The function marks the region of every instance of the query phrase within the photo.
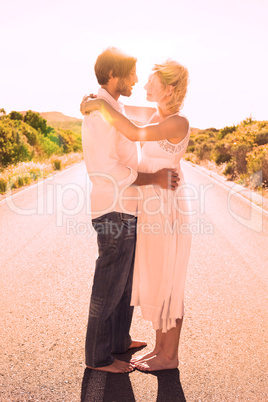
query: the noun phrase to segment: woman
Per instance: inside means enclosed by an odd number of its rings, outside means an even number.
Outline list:
[[[87,113],[98,109],[117,130],[131,140],[145,142],[142,148],[142,157],[138,171],[152,173],[163,168],[172,168],[176,170],[180,178],[179,187],[174,191],[157,188],[151,185],[142,187],[142,196],[139,203],[137,238],[132,297],[131,305],[140,306],[144,319],[151,321],[156,332],[156,343],[153,351],[132,361],[139,370],[148,371],[177,368],[178,364],[178,347],[184,311],[184,289],[191,242],[191,234],[189,228],[189,219],[190,207],[180,163],[180,161],[186,150],[190,135],[190,130],[188,120],[179,114],[186,94],[188,82],[188,73],[187,69],[175,61],[169,60],[162,64],[156,64],[145,87],[148,101],[157,102],[158,112],[152,117],[150,124],[140,127],[136,125],[111,107],[108,103],[101,99],[84,101],[81,106],[82,113]]]

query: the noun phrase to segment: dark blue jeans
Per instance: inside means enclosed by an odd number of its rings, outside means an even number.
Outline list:
[[[131,338],[129,333],[133,312],[133,308],[130,304],[132,287],[134,260],[136,239],[136,228],[137,218],[128,214],[112,212],[92,220],[92,224],[97,234],[97,238],[99,254],[95,267],[95,271],[90,304],[86,341],[86,365],[92,367],[102,367],[112,364],[114,359],[110,353],[124,353],[129,347],[131,343]]]

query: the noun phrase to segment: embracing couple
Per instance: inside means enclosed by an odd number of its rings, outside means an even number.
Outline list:
[[[86,338],[86,364],[89,368],[116,373],[129,372],[136,368],[145,371],[177,368],[178,364],[178,347],[184,311],[184,289],[191,242],[189,223],[190,206],[180,162],[187,148],[190,132],[188,120],[180,114],[188,83],[188,70],[180,64],[172,60],[168,60],[162,64],[156,64],[145,87],[148,101],[157,102],[158,110],[147,125],[139,126],[125,117],[124,106],[118,100],[120,95],[130,97],[133,87],[138,81],[136,70],[136,58],[127,55],[115,48],[108,48],[96,59],[95,72],[100,87],[96,100],[85,96],[81,104],[81,111],[84,116],[82,131],[83,152],[87,169],[92,185],[91,198],[92,224],[97,234],[98,254],[95,267]],[[113,358],[113,353],[125,353],[128,349],[145,346],[146,342],[134,341],[129,334],[134,306],[140,306],[143,318],[152,322],[156,335],[155,347],[151,352],[126,362]],[[141,145],[141,159],[138,163],[138,149]]]

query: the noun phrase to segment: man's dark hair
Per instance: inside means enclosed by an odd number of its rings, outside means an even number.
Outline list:
[[[125,54],[118,49],[114,47],[110,47],[100,54],[97,59],[95,65],[95,74],[97,78],[99,85],[106,85],[110,78],[109,74],[112,70],[112,76],[120,78],[126,78],[129,74],[132,69],[135,65],[137,61],[137,59],[131,56]]]

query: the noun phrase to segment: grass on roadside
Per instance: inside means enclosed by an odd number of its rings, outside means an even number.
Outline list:
[[[4,194],[10,191],[30,184],[34,182],[39,179],[44,179],[51,175],[54,171],[63,169],[73,164],[78,163],[82,161],[83,157],[82,153],[71,153],[60,156],[54,155],[47,159],[41,162],[21,162],[15,165],[10,165],[5,169],[0,172],[0,194]]]

